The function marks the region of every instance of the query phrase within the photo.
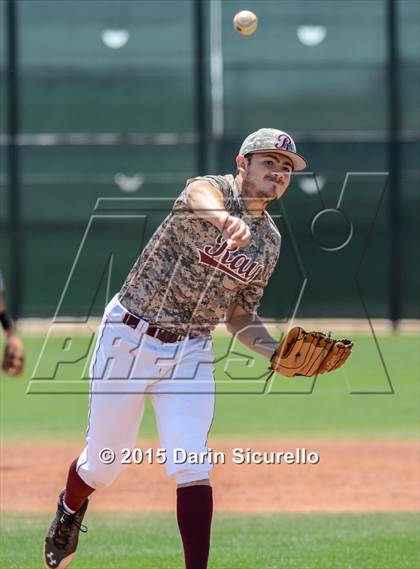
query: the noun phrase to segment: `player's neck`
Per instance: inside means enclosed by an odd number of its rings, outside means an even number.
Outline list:
[[[239,192],[243,198],[244,206],[248,215],[253,218],[261,217],[264,213],[267,206],[269,202],[267,200],[263,200],[252,195],[247,192],[242,183],[242,179],[239,173],[235,178],[235,179]]]

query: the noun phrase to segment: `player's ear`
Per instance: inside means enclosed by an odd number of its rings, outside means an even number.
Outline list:
[[[244,155],[239,154],[236,158],[236,162],[238,173],[239,175],[240,173],[242,174],[246,171],[248,163]]]

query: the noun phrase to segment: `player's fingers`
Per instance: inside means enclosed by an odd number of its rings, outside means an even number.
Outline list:
[[[242,247],[247,245],[250,241],[251,235],[249,229],[246,227],[240,230],[232,235],[231,239],[235,241],[238,247]]]
[[[240,226],[237,228],[231,233],[230,237],[234,239],[242,239],[247,233],[247,228],[245,227]]]
[[[229,248],[242,247],[248,244],[250,240],[251,236],[250,230],[248,226],[242,219],[231,216],[227,219],[223,233],[223,237],[226,241]]]
[[[251,236],[252,235],[248,234],[243,238],[241,246],[245,246],[249,244],[251,240]]]
[[[241,220],[232,216],[230,216],[227,221],[225,226],[225,230],[230,237],[238,228],[240,226]]]
[[[236,225],[235,226],[231,235],[235,235],[235,237],[238,235],[243,236],[241,235],[245,235],[246,232],[249,231],[248,226],[244,223],[239,223]]]
[[[236,231],[232,230],[225,229],[222,233],[222,238],[227,242],[230,240],[232,240],[235,232]]]
[[[250,232],[245,230],[246,231],[242,231],[234,236],[235,239],[240,245],[241,246],[248,244],[250,240]]]
[[[241,230],[242,236],[245,237],[249,237],[251,234],[249,227],[245,224]]]
[[[251,232],[249,227],[244,221],[240,231],[243,235],[244,236],[250,237],[251,236]]]

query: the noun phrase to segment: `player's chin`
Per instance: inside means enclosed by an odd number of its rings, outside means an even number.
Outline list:
[[[266,189],[266,198],[271,200],[275,200],[280,198],[283,194],[285,191],[287,186],[285,186],[282,184],[277,183],[273,182],[270,182]]]
[[[262,186],[261,190],[261,194],[264,194],[267,198],[271,195],[275,196],[277,193],[280,185],[275,182],[271,181],[266,181],[264,185]]]
[[[276,198],[279,199],[285,192],[287,190],[288,184],[281,183],[277,183],[276,182],[275,187]]]

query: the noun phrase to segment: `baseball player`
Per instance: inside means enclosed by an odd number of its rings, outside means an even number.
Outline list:
[[[4,297],[5,286],[1,270],[0,273],[0,321],[6,337],[6,342],[1,367],[3,371],[12,376],[19,376],[23,371],[25,360],[24,348],[22,342],[15,332],[15,328],[12,320],[8,313]]]
[[[206,569],[208,561],[213,502],[209,474],[212,466],[207,460],[178,463],[174,458],[174,449],[180,448],[189,453],[206,453],[206,444],[213,417],[214,395],[213,358],[211,348],[211,332],[220,320],[225,320],[228,330],[247,346],[270,359],[278,342],[270,335],[256,313],[265,287],[276,265],[279,254],[281,237],[266,209],[269,203],[281,197],[288,187],[292,172],[305,169],[307,161],[297,153],[291,136],[280,130],[264,128],[249,135],[244,141],[236,158],[237,174],[198,177],[187,181],[185,189],[176,200],[170,213],[158,228],[134,265],[120,291],[107,306],[100,327],[90,368],[91,388],[86,446],[70,466],[66,486],[59,496],[57,511],[45,541],[44,562],[48,569],[62,569],[68,566],[75,554],[80,530],[86,531],[82,521],[92,492],[110,485],[123,468],[122,449],[134,447],[142,418],[146,395],[150,398],[154,409],[161,447],[165,449],[167,474],[177,479],[177,519],[183,545],[186,569]],[[104,460],[103,449],[110,449],[115,457],[114,461]]]

